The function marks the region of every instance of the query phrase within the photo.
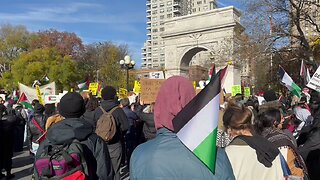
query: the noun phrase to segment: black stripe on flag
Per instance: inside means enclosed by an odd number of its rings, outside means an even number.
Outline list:
[[[279,67],[278,74],[281,80],[283,78],[286,72],[284,70],[280,65]]]
[[[186,124],[203,108],[215,97],[220,93],[221,89],[221,85],[220,76],[225,73],[226,68],[225,68],[221,70],[212,78],[208,85],[206,85],[204,89],[199,92],[182,110],[177,114],[173,120],[174,132],[176,133]]]

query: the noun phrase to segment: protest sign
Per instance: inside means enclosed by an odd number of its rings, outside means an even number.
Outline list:
[[[239,85],[236,85],[232,86],[232,96],[235,96],[237,94],[242,94],[241,86]]]
[[[99,85],[98,83],[90,83],[89,86],[89,91],[93,94],[91,95],[96,96],[97,94],[98,89]]]
[[[146,104],[150,104],[154,102],[155,102],[158,92],[159,91],[162,84],[165,80],[159,79],[141,79],[140,83],[141,85],[141,94],[140,99]]]
[[[36,93],[40,104],[44,105],[44,101],[42,97],[41,90],[40,92],[40,88],[37,84],[36,86]]]
[[[308,87],[316,91],[320,92],[320,65],[312,77],[307,85],[307,87]]]
[[[139,81],[135,80],[134,83],[134,85],[133,92],[137,94],[141,93],[141,86]]]
[[[251,94],[250,87],[244,87],[244,96],[246,97],[250,97]]]
[[[57,102],[58,100],[58,95],[45,95],[44,98],[44,103],[47,104],[53,104]]]
[[[128,96],[128,91],[127,90],[123,88],[119,88],[119,98],[121,99],[129,97]]]

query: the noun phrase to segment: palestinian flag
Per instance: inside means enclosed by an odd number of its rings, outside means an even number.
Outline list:
[[[25,93],[22,93],[18,101],[16,102],[19,104],[20,104],[29,109],[33,109],[33,108],[26,96]]]
[[[77,85],[79,89],[80,93],[81,92],[88,89],[89,87],[90,82],[89,81],[87,78],[85,81]]]
[[[300,69],[300,76],[303,78],[305,86],[307,84],[308,84],[311,78],[310,79],[310,74],[309,70],[306,65],[304,61],[302,59]]]
[[[191,151],[209,168],[211,172],[215,173],[216,152],[217,152],[216,142],[218,125],[219,115],[220,94],[221,90],[221,81],[226,73],[227,67],[218,72],[211,80],[208,85],[189,102],[176,116],[173,121],[174,130],[178,137],[185,146]]]
[[[284,85],[288,88],[290,92],[300,98],[301,96],[301,89],[297,84],[296,85],[292,79],[285,71],[280,65],[279,68],[278,74],[280,78],[282,83],[284,83]]]
[[[12,94],[12,97],[15,102],[17,102],[19,98],[19,95],[17,91],[15,89]]]

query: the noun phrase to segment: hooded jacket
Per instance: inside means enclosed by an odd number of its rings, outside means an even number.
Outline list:
[[[42,152],[43,152],[44,148],[50,144],[55,145],[61,145],[71,140],[76,139],[80,141],[84,146],[86,161],[88,163],[88,167],[92,168],[92,172],[96,172],[95,176],[89,179],[101,179],[106,180],[113,179],[114,173],[111,162],[108,150],[106,145],[101,138],[94,133],[93,128],[91,124],[79,118],[69,118],[52,125],[47,131],[46,140],[41,143],[36,155],[37,160]]]
[[[108,142],[108,145],[113,144],[120,142],[121,138],[121,136],[125,134],[129,127],[127,117],[123,110],[121,108],[117,108],[112,114],[115,120],[117,125],[117,129],[116,133],[112,139]],[[100,103],[101,107],[107,112],[108,112],[113,108],[119,105],[117,104],[116,104],[114,100],[105,100]],[[96,108],[93,119],[94,127],[95,129],[96,127],[97,122],[102,114],[103,113],[101,109],[99,108],[100,107]]]
[[[229,160],[224,151],[219,149],[217,153],[216,169],[216,173],[214,174],[188,149],[184,146],[173,131],[173,127],[172,120],[181,110],[195,95],[194,89],[190,81],[182,77],[174,76],[165,81],[159,91],[155,105],[155,126],[157,129],[157,136],[153,139],[137,147],[132,154],[130,164],[130,178],[135,179],[185,179],[210,179],[233,180],[234,178]]]

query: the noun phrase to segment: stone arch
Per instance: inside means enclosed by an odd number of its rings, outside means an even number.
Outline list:
[[[189,67],[190,61],[191,61],[193,56],[194,56],[198,53],[202,51],[208,51],[209,49],[209,48],[202,46],[198,46],[196,47],[192,47],[185,51],[182,56],[180,62],[180,67],[181,69],[185,69]]]

